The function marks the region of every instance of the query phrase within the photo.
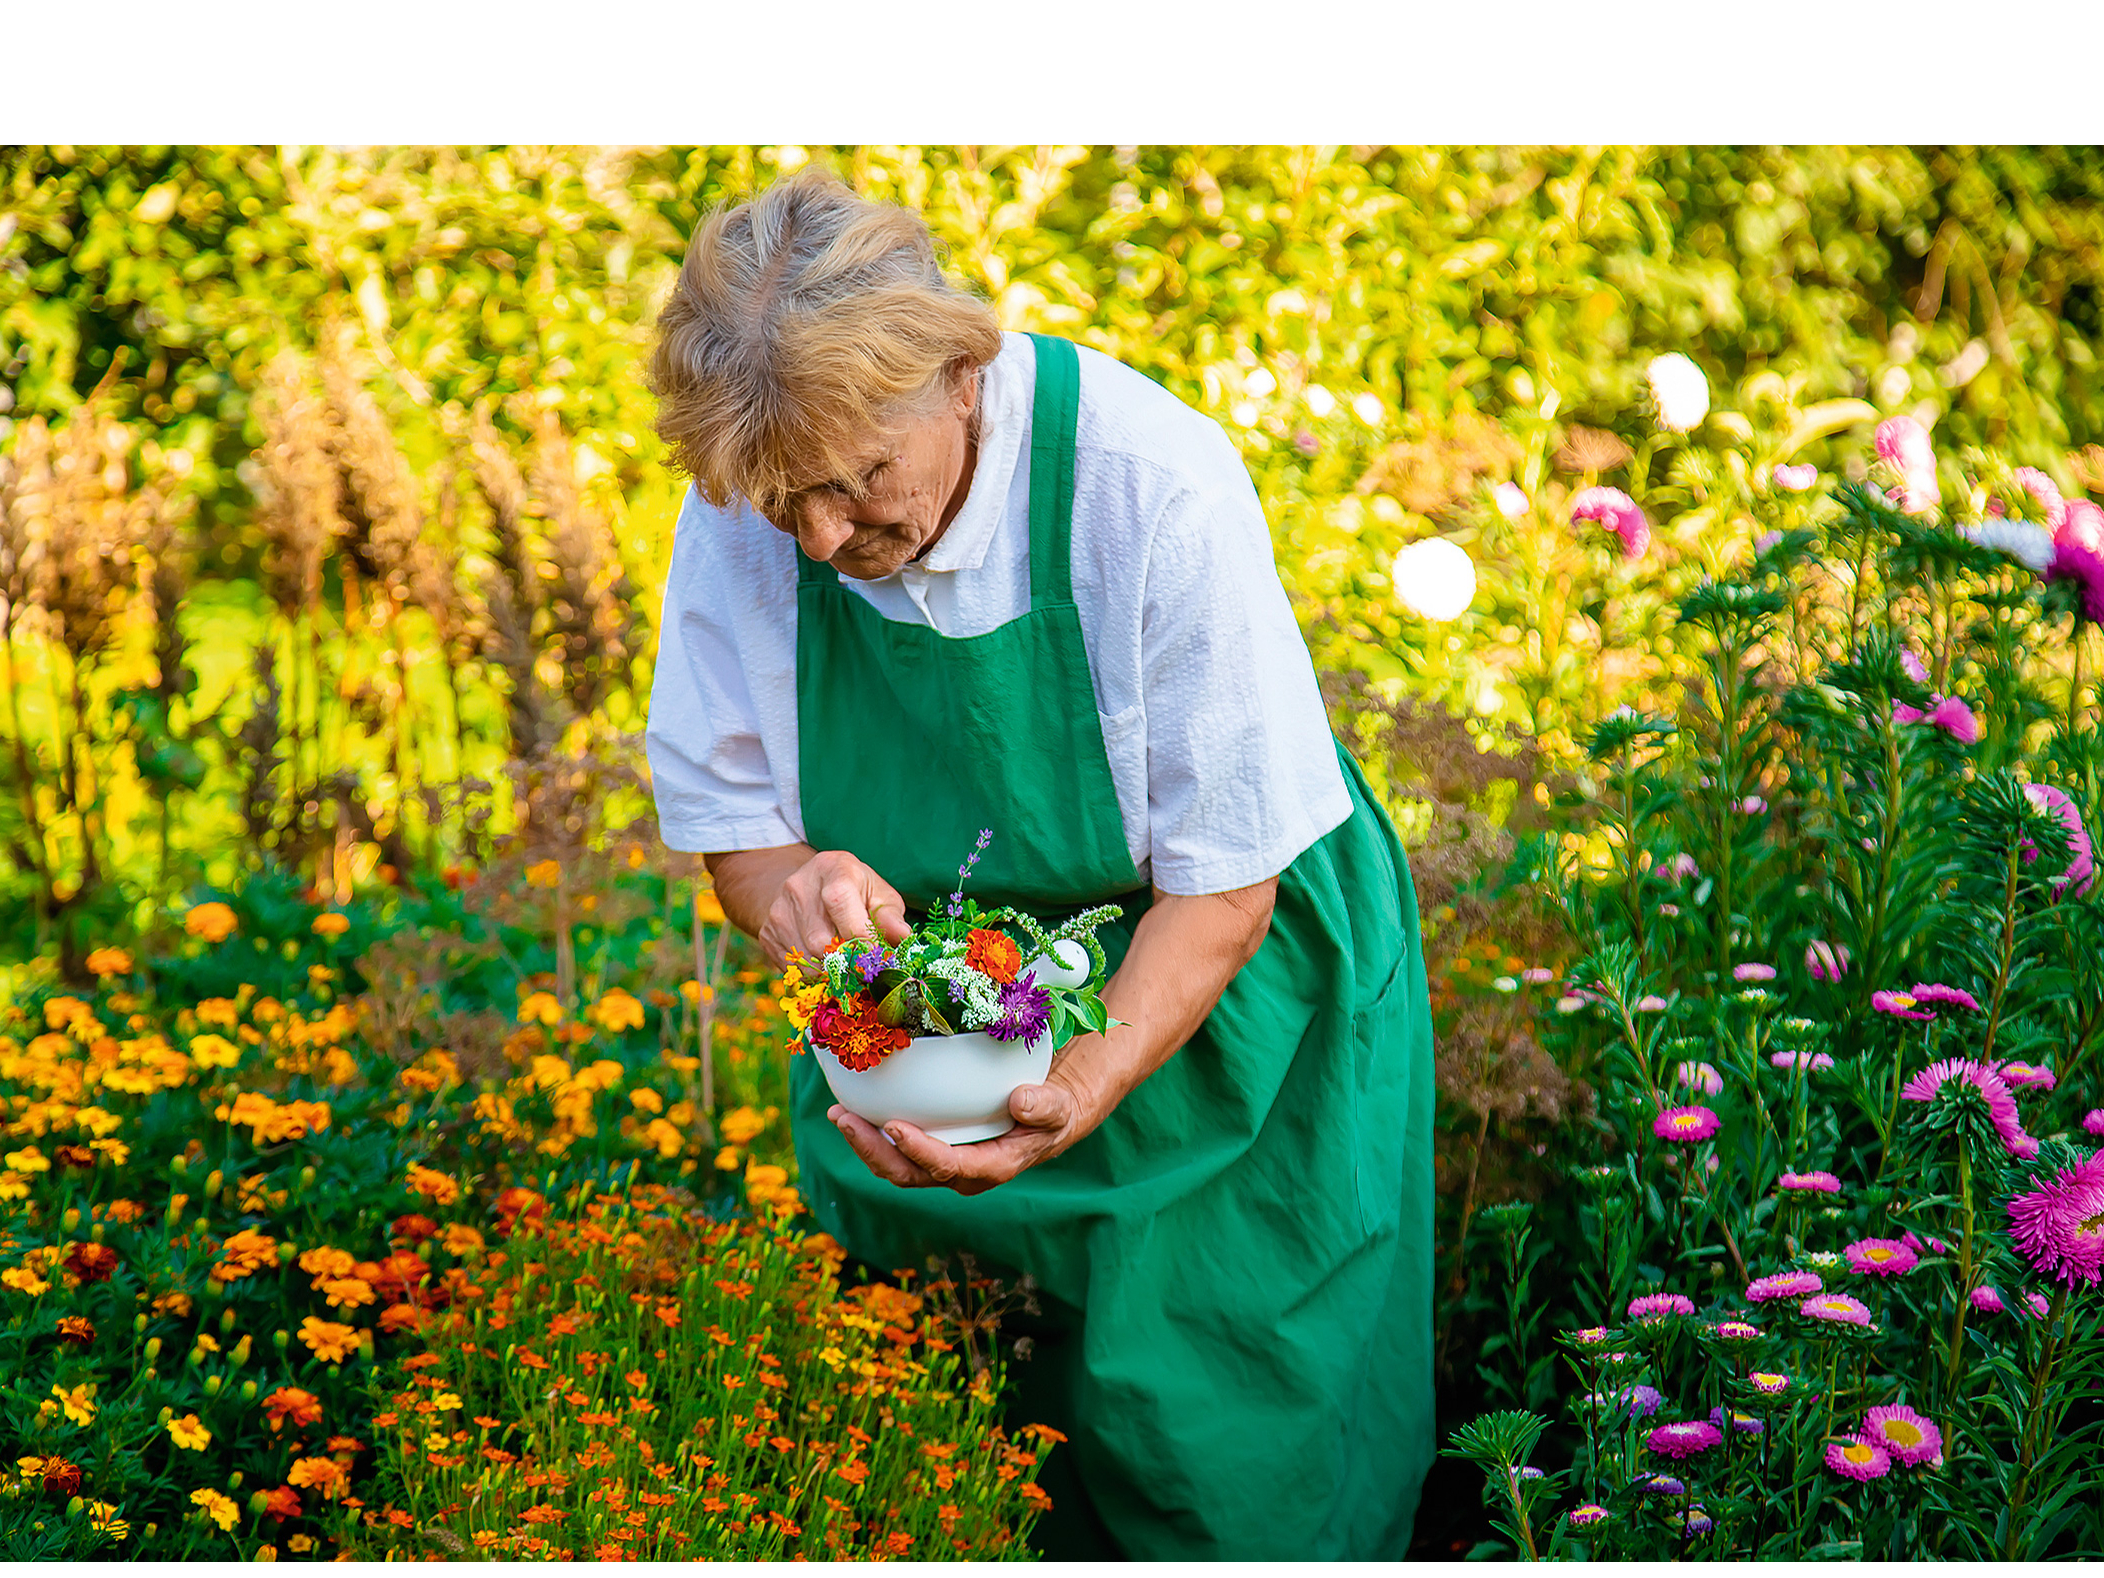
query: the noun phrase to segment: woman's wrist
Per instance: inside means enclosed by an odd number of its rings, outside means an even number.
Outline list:
[[[817,852],[808,844],[800,844],[703,855],[719,901],[731,923],[747,935],[758,938],[787,880],[812,859]]]

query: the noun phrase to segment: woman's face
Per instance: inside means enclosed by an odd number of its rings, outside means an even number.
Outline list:
[[[806,555],[857,579],[874,580],[889,576],[933,547],[968,495],[974,456],[969,424],[977,393],[977,372],[959,377],[933,409],[906,416],[853,451],[850,474],[799,490],[773,525],[794,535]]]

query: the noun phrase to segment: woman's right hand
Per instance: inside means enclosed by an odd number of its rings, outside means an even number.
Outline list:
[[[896,942],[908,934],[906,906],[900,894],[870,867],[846,851],[819,851],[800,845],[705,856],[726,914],[739,928],[756,937],[772,963],[779,969],[792,949],[815,959],[837,941],[867,934],[872,924],[886,942]]]

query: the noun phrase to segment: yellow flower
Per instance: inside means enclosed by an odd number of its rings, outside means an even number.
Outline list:
[[[646,1020],[642,1002],[623,989],[615,988],[604,995],[590,1010],[591,1017],[609,1032],[618,1032],[627,1028],[641,1028]]]
[[[222,1531],[231,1531],[240,1519],[240,1509],[233,1499],[210,1488],[201,1488],[191,1492],[190,1499],[192,1503],[205,1509],[211,1519]]]
[[[190,1044],[190,1057],[201,1068],[232,1068],[239,1060],[242,1050],[236,1043],[216,1034],[205,1034],[193,1038]]]
[[[638,1111],[656,1114],[663,1112],[663,1101],[661,1096],[653,1090],[646,1088],[639,1088],[630,1092],[630,1102]]]
[[[524,874],[527,881],[532,885],[548,889],[553,889],[559,886],[561,879],[561,866],[559,862],[551,858],[527,867]]]
[[[695,897],[695,913],[697,920],[706,925],[720,926],[726,923],[727,918],[714,889],[702,889]]]
[[[740,1165],[740,1153],[736,1147],[727,1145],[720,1150],[713,1163],[718,1170],[733,1171]]]
[[[134,964],[131,954],[125,950],[113,947],[102,947],[91,950],[86,959],[86,965],[91,973],[103,978],[115,975],[126,975],[132,972]]]
[[[722,1138],[730,1144],[745,1145],[765,1129],[768,1120],[765,1115],[749,1106],[741,1106],[726,1114],[719,1125]]]
[[[185,931],[215,944],[223,941],[238,929],[238,921],[232,908],[221,902],[210,902],[193,907],[185,917]]]
[[[299,1333],[300,1338],[322,1361],[330,1363],[339,1362],[357,1347],[358,1331],[354,1328],[340,1323],[324,1321],[310,1315],[304,1318]]]
[[[441,1392],[434,1395],[431,1400],[434,1407],[441,1411],[456,1410],[463,1406],[463,1399],[457,1394],[449,1392]]]
[[[51,1162],[36,1147],[30,1146],[17,1151],[6,1153],[5,1164],[7,1169],[26,1174],[38,1174],[50,1171]]]
[[[58,1400],[68,1420],[84,1427],[93,1421],[96,1411],[94,1399],[98,1383],[84,1383],[69,1390],[54,1384],[51,1389],[52,1396]]]
[[[199,1023],[231,1029],[238,1025],[240,1014],[239,1006],[233,999],[219,997],[202,1000],[195,1010]]]
[[[671,1160],[679,1155],[685,1144],[685,1137],[680,1128],[660,1117],[652,1119],[643,1132],[645,1142],[655,1147],[662,1159]]]
[[[342,936],[349,928],[349,919],[339,912],[327,912],[317,916],[310,929],[317,935],[328,937]]]
[[[185,1450],[201,1451],[208,1446],[213,1438],[211,1431],[193,1413],[170,1421],[167,1426],[168,1434],[176,1446]]]
[[[553,1026],[559,1023],[562,1017],[561,1005],[551,993],[540,991],[529,994],[522,1002],[518,1014],[518,1021],[523,1024],[538,1022],[548,1026]]]
[[[91,1528],[108,1533],[114,1540],[121,1541],[128,1537],[129,1527],[127,1522],[115,1517],[116,1505],[107,1502],[96,1501],[89,1503]]]

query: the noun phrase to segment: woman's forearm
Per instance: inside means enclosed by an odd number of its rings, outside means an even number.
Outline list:
[[[1110,1016],[1123,1022],[1107,1034],[1078,1037],[1064,1049],[1054,1079],[1068,1084],[1084,1101],[1095,1125],[1194,1035],[1237,973],[1257,951],[1267,933],[1276,894],[1276,880],[1220,894],[1193,896],[1157,894],[1139,922],[1124,960],[1102,992]]]

